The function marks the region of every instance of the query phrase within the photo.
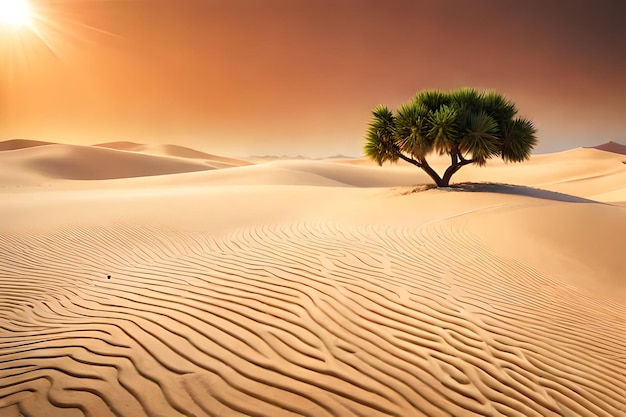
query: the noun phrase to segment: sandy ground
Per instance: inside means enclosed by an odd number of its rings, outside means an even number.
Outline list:
[[[536,156],[524,164],[491,163],[485,168],[464,167],[454,179],[468,184],[448,190],[431,189],[429,179],[414,167],[403,165],[379,167],[363,159],[291,160],[265,158],[263,163],[226,158],[172,145],[152,146],[122,142],[86,147],[17,140],[0,144],[0,416],[499,416],[626,416],[626,155],[595,149],[578,149]]]

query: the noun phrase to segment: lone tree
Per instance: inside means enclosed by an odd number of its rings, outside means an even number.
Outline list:
[[[514,103],[495,91],[483,92],[470,88],[461,88],[450,92],[435,90],[426,90],[418,93],[412,101],[399,107],[394,113],[383,105],[378,106],[372,111],[373,116],[366,134],[365,155],[380,165],[387,161],[394,162],[401,159],[422,169],[434,180],[438,187],[448,187],[451,177],[463,166],[473,164],[484,166],[487,160],[497,156],[508,162],[518,162],[528,159],[532,150],[537,143],[536,130],[531,121],[517,116],[517,110]],[[429,164],[425,158],[432,152],[450,155],[451,164],[441,177]]]

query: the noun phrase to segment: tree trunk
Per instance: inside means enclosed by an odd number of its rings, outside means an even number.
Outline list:
[[[439,176],[429,165],[424,159],[420,161],[420,166],[436,183],[437,187],[441,188],[450,187],[450,181],[452,176],[457,172],[464,166],[470,164],[474,162],[473,160],[467,160],[463,159],[459,161],[458,159],[454,160],[454,157],[452,164],[447,168],[442,177]]]
[[[423,157],[420,161],[421,168],[434,180],[438,188],[444,187],[448,187],[449,182],[449,178],[446,182],[437,173],[428,163]]]
[[[435,180],[435,181],[438,188],[446,188],[450,187],[449,182],[449,178],[441,178],[437,180]]]
[[[446,184],[444,186],[448,188],[451,177],[463,166],[459,163],[456,164],[451,166],[447,168],[442,178],[442,183]]]
[[[429,175],[439,188],[444,188],[449,187],[450,180],[453,174],[454,174],[463,166],[473,163],[473,160],[464,159],[457,149],[453,149],[451,153],[451,165],[446,170],[442,178],[431,166],[430,166],[424,157],[418,158],[418,160],[412,158],[405,155],[397,147],[396,153],[399,158],[420,168]]]
[[[449,183],[452,176],[457,172],[464,166],[472,163],[475,161],[464,159],[459,152],[458,147],[457,147],[452,150],[451,155],[451,164],[446,170],[442,178],[442,184],[437,186],[444,187],[449,187]]]

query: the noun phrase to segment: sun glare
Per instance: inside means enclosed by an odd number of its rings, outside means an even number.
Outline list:
[[[0,0],[0,25],[6,25],[16,27],[25,27],[31,25],[31,14],[29,5],[27,0]]]

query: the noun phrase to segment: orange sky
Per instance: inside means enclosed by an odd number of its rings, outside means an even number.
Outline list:
[[[227,155],[278,154],[320,156],[337,154],[360,155],[370,110],[381,102],[395,107],[421,89],[472,86],[498,89],[517,102],[521,114],[534,119],[539,130],[539,153],[610,141],[626,142],[626,28],[622,20],[626,13],[626,2],[603,0],[472,0],[406,1],[378,0],[30,0],[38,15],[36,27],[40,38],[28,30],[0,29],[0,139],[25,138],[83,144],[122,140],[149,143],[175,143]]]

